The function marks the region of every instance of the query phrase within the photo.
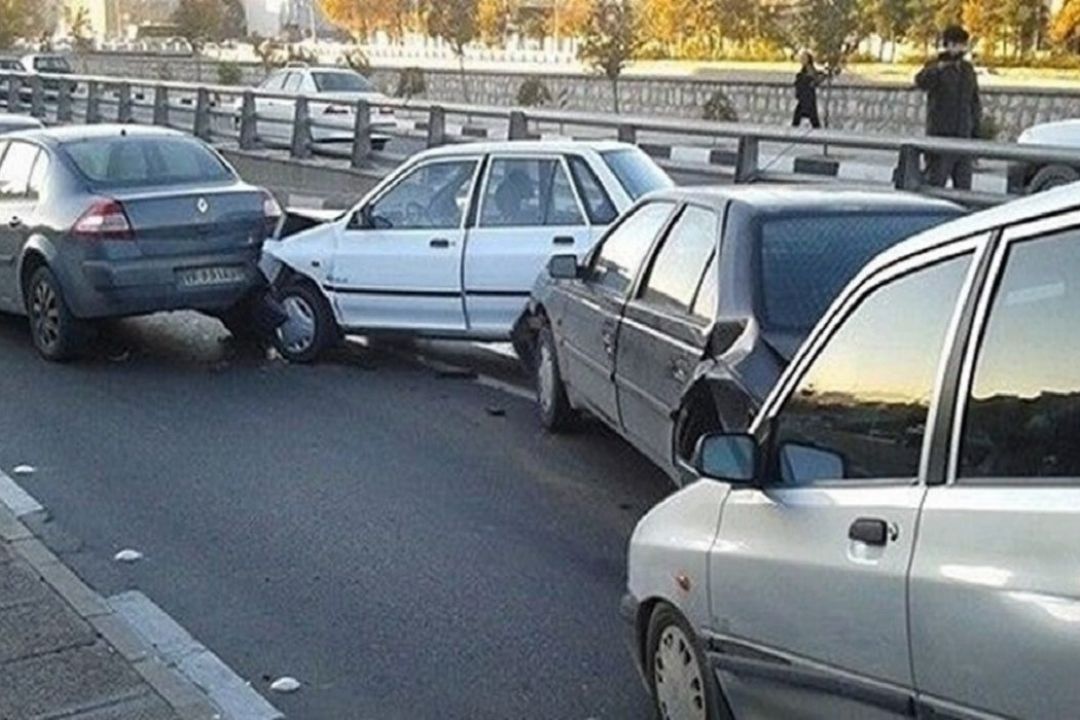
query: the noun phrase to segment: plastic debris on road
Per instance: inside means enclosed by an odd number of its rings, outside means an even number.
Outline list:
[[[297,691],[300,687],[300,682],[294,678],[287,676],[283,676],[271,683],[270,688],[273,691],[281,693],[292,693]]]
[[[125,563],[135,563],[143,558],[143,554],[136,550],[128,548],[130,549],[124,549],[116,553],[114,557],[114,561]]]
[[[13,474],[19,476],[23,476],[30,475],[36,472],[36,468],[30,465],[23,464],[17,466],[12,470]]]

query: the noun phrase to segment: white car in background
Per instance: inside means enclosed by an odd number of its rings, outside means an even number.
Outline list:
[[[377,90],[369,80],[351,69],[329,66],[310,66],[295,63],[273,72],[255,89],[266,92],[302,96],[309,98],[309,115],[313,121],[334,125],[330,127],[311,126],[311,135],[314,142],[351,142],[354,136],[356,103],[361,99],[371,103],[372,144],[374,149],[381,150],[389,139],[387,133],[397,126],[392,110],[378,107],[379,103],[387,102],[390,98]],[[265,138],[288,141],[292,136],[292,123],[295,113],[296,101],[285,98],[256,98],[256,111],[259,116],[258,135]]]
[[[1058,164],[1041,165],[1028,163],[1012,163],[1009,172],[1009,186],[1011,192],[1032,194],[1080,180],[1080,165]],[[1022,132],[1016,142],[1022,145],[1040,145],[1080,149],[1080,118],[1035,125]]]
[[[264,246],[264,267],[288,316],[275,335],[279,351],[291,361],[309,362],[344,333],[403,333],[418,336],[495,341],[509,340],[513,324],[525,308],[533,283],[552,255],[573,253],[582,259],[617,216],[645,193],[672,186],[672,180],[639,147],[610,141],[510,141],[441,147],[418,154],[377,185],[356,207],[333,220]]]

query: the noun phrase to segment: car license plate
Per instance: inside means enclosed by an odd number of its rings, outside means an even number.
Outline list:
[[[178,271],[179,284],[183,287],[200,287],[233,284],[241,282],[247,277],[242,267],[207,267],[187,269]]]

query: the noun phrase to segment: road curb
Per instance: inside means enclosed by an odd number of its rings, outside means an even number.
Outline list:
[[[98,635],[123,657],[148,685],[184,720],[226,720],[221,710],[209,700],[197,686],[177,671],[168,667],[158,659],[156,649],[147,642],[116,613],[104,598],[85,583],[36,537],[4,499],[0,497],[0,538],[9,541],[13,553],[41,577],[42,581],[55,591],[81,619],[90,624]],[[6,474],[0,471],[0,482],[13,482]]]

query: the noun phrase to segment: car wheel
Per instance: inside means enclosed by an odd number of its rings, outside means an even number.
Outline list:
[[[697,639],[689,624],[674,607],[661,602],[654,610],[650,620],[646,641],[646,672],[657,716],[661,720],[730,720],[731,716],[724,702],[718,685]]]
[[[289,361],[303,363],[313,362],[325,348],[332,344],[338,336],[338,329],[329,305],[319,291],[306,281],[296,281],[286,286],[277,296],[287,319],[274,331],[274,344],[279,353]]]
[[[544,428],[552,432],[561,432],[571,429],[576,419],[576,414],[569,402],[559,369],[556,347],[553,334],[549,325],[544,324],[539,331],[536,350],[535,371],[536,394],[541,422]]]
[[[82,333],[81,324],[70,312],[66,303],[59,283],[50,268],[42,266],[35,271],[26,290],[26,307],[33,342],[40,355],[50,361],[60,362],[71,359],[76,354]]]
[[[1034,175],[1027,188],[1029,194],[1034,194],[1042,192],[1080,180],[1080,173],[1072,167],[1064,165],[1051,165],[1042,168]]]

